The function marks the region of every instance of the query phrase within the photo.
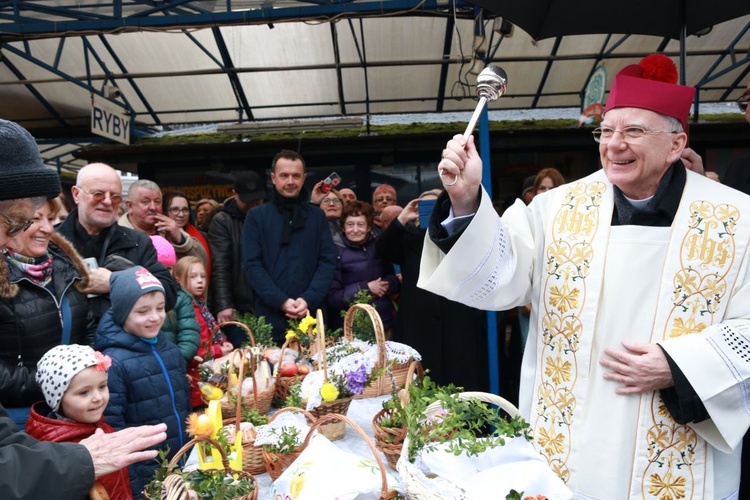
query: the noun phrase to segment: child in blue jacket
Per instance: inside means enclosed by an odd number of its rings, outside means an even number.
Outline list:
[[[105,414],[107,422],[117,430],[127,427],[164,422],[167,426],[167,439],[158,446],[162,449],[169,447],[169,457],[173,456],[186,442],[184,425],[190,410],[189,387],[185,374],[186,370],[185,360],[180,351],[174,344],[166,340],[161,330],[165,317],[165,295],[163,286],[149,271],[139,265],[126,270],[112,273],[110,280],[110,297],[112,306],[101,319],[96,333],[95,348],[112,358],[112,365],[108,373],[108,383],[110,398]],[[132,493],[138,497],[152,477],[159,464],[155,461],[146,461],[130,465],[129,470]]]

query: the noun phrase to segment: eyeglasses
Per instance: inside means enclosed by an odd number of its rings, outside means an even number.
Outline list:
[[[191,212],[189,211],[191,210],[187,207],[170,207],[168,210],[170,214],[174,215],[178,215]]]
[[[744,95],[739,98],[736,101],[739,108],[741,112],[745,113],[747,111],[749,99],[750,99],[750,95]]]
[[[376,198],[372,201],[377,202],[390,202],[395,201],[395,198],[394,198],[390,196],[383,196],[381,197]]]
[[[325,205],[334,204],[332,205],[342,204],[341,200],[337,198],[330,198],[332,199],[325,198],[327,199],[323,199],[320,203],[321,205]]]
[[[16,221],[1,211],[0,214],[5,220],[8,226],[7,237],[12,237],[18,234],[27,230],[34,222],[34,218],[24,221]]]
[[[344,226],[345,228],[350,229],[366,229],[367,227],[367,223],[365,222],[357,221],[359,222],[351,221],[347,221]]]
[[[117,193],[98,191],[89,191],[79,186],[77,186],[80,190],[90,195],[95,203],[99,203],[103,201],[108,196],[113,204],[119,203],[122,199],[122,195]]]
[[[617,130],[607,127],[599,127],[592,131],[593,138],[598,143],[607,143],[612,139],[615,133],[620,133],[623,141],[635,141],[647,135],[664,134],[674,134],[678,132],[666,131],[647,130],[641,127],[631,126],[621,130]]]

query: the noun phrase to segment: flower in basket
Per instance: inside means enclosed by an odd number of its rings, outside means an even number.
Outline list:
[[[223,427],[216,429],[209,416],[203,412],[195,412],[188,415],[187,426],[187,432],[191,437],[198,438],[202,437],[213,438],[223,447],[228,456],[233,452],[230,445],[230,436],[228,436]],[[202,450],[204,456],[211,456],[211,445],[205,441],[197,444]]]
[[[188,418],[188,426],[187,430],[188,434],[194,437],[211,437],[214,432],[214,427],[208,415],[204,413],[191,413]]]
[[[330,360],[328,367],[328,380],[325,379],[325,374],[323,370],[313,371],[302,381],[300,395],[306,403],[306,409],[310,411],[324,403],[328,403],[360,394],[382,373],[383,369],[375,369],[375,360],[367,357],[360,351],[352,347],[351,343],[340,343],[328,348],[327,355]]]

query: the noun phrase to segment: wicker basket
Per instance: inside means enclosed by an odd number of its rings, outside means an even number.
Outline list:
[[[444,484],[439,488],[435,485],[431,484],[432,478],[428,478],[419,468],[419,466],[410,462],[407,455],[410,441],[408,435],[404,441],[401,455],[397,463],[397,467],[401,480],[402,486],[406,489],[407,497],[411,500],[440,500],[451,495],[444,489]],[[508,401],[496,395],[482,392],[466,392],[457,394],[460,399],[477,399],[497,406],[512,417],[520,416],[519,410]],[[436,401],[429,405],[425,411],[425,417],[432,417],[441,409],[440,402]],[[455,486],[456,491],[450,494],[459,493],[463,490]]]
[[[392,415],[392,410],[383,408],[373,417],[372,424],[374,434],[376,447],[384,454],[390,468],[396,471],[396,465],[400,456],[404,440],[406,437],[407,429],[406,425],[399,427],[383,427],[381,423]],[[424,374],[421,363],[417,361],[413,361],[410,365],[407,374],[404,389],[407,389],[416,373],[420,379]]]
[[[378,360],[374,368],[376,369],[388,367],[385,333],[382,321],[377,311],[373,306],[366,304],[354,304],[347,310],[344,320],[343,338],[348,341],[353,340],[353,325],[355,314],[359,309],[368,314],[373,324],[378,352]],[[395,364],[379,377],[368,385],[361,394],[355,396],[355,399],[377,397],[391,393],[396,389],[403,387],[406,380],[408,370],[412,359],[404,363]]]
[[[200,471],[206,474],[222,474],[220,475],[230,474],[239,479],[245,479],[251,481],[254,486],[253,493],[227,500],[258,500],[258,483],[254,476],[244,471],[236,471],[231,469],[228,458],[222,446],[213,439],[205,437],[196,437],[184,445],[174,456],[169,462],[170,466],[177,467],[178,462],[182,456],[188,453],[194,445],[205,441],[218,449],[222,457],[223,470],[217,469],[206,470]],[[143,497],[147,500],[159,500],[148,496],[144,490]],[[190,472],[184,475],[188,476],[194,472]]]
[[[319,418],[331,414],[335,414],[346,415],[352,400],[350,396],[349,398],[343,398],[330,402],[325,402],[309,411],[313,416]],[[318,309],[317,314],[317,334],[315,340],[316,346],[320,354],[318,362],[323,368],[325,381],[329,382],[325,342],[325,330],[323,322],[322,311]],[[344,421],[330,422],[320,427],[320,432],[332,441],[340,439],[344,437],[346,430]]]
[[[292,376],[285,376],[283,377],[279,375],[279,369],[282,363],[285,350],[290,346],[290,339],[286,339],[282,346],[279,357],[279,361],[275,366],[273,374],[275,378],[274,395],[274,399],[278,401],[284,401],[289,395],[291,386],[295,383],[300,382],[306,375],[299,374]],[[300,346],[300,354],[302,352]]]
[[[234,350],[230,359],[230,370],[234,370],[234,361],[236,356],[240,354],[238,384],[237,402],[232,404],[229,400],[221,402],[222,414],[225,418],[233,418],[237,413],[241,413],[243,407],[256,409],[260,414],[266,414],[269,412],[274,395],[274,385],[270,385],[266,388],[259,390],[255,378],[255,372],[256,366],[254,357],[250,352],[250,348]],[[253,393],[244,398],[240,397],[241,388],[245,377],[244,358],[247,353],[251,362],[250,375],[253,379]],[[241,322],[233,321],[218,323],[211,332],[211,337],[220,327],[228,325],[234,325],[244,329],[247,334],[252,346],[255,347],[255,340],[251,330]]]
[[[294,462],[301,452],[302,447],[299,447],[292,452],[287,454],[273,453],[266,450],[265,448],[261,447],[265,469],[274,481],[281,475],[286,468]],[[288,407],[278,410],[272,417],[272,421],[279,415],[286,412],[296,412],[303,413],[311,424],[318,420],[312,414],[300,408]]]
[[[398,497],[398,491],[389,492],[385,467],[379,453],[371,440],[359,425],[344,415],[338,414],[330,414],[320,418],[312,425],[303,445],[301,451],[307,447],[316,429],[322,430],[324,426],[334,423],[340,423],[344,425],[349,424],[363,439],[369,447],[372,452],[380,471],[382,484],[381,488],[380,499],[383,500],[393,499]]]
[[[243,471],[249,474],[256,475],[264,473],[265,469],[264,461],[261,447],[254,444],[255,439],[247,441],[243,439],[242,446],[243,451],[242,462],[242,467]],[[223,425],[234,425],[236,430],[240,428],[241,418],[241,414],[237,412],[234,417],[227,419],[223,419]]]

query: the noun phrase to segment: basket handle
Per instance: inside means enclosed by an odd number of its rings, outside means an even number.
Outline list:
[[[501,397],[494,394],[476,391],[478,392],[466,392],[458,393],[457,397],[462,400],[477,399],[483,402],[496,405],[510,416],[512,417],[521,416],[520,412],[513,404]],[[425,415],[430,416],[441,408],[440,401],[435,401],[425,408]]]
[[[240,429],[242,402],[242,387],[245,376],[245,354],[249,353],[251,377],[253,381],[253,400],[257,407],[258,399],[257,385],[254,373],[255,373],[255,362],[252,354],[249,350],[235,349],[232,353],[230,359],[230,369],[233,369],[235,357],[238,353],[240,355],[238,383],[235,421],[236,425],[236,429]]]
[[[270,422],[274,421],[278,415],[285,413],[302,413],[311,423],[315,423],[317,420],[317,418],[305,409],[296,407],[285,407],[276,411],[270,418]]]
[[[350,425],[363,439],[369,447],[372,452],[376,462],[380,470],[381,480],[381,492],[380,499],[386,499],[395,498],[396,492],[388,493],[388,485],[385,468],[379,453],[369,436],[364,432],[360,426],[346,416],[336,413],[332,413],[320,417],[311,427],[309,432],[302,446],[302,451],[307,447],[313,435],[313,431],[325,424],[335,421],[340,421]]]
[[[291,337],[285,340],[281,347],[279,355],[279,361],[274,367],[273,376],[278,378],[279,374],[279,370],[282,363],[285,351],[289,347],[290,341],[295,337]]]
[[[369,317],[374,327],[376,343],[378,348],[378,362],[377,366],[384,367],[387,365],[387,359],[385,345],[385,332],[381,317],[375,308],[368,304],[353,304],[347,311],[344,320],[344,324],[343,335],[344,339],[349,341],[353,340],[353,324],[355,315],[358,310],[364,311]]]
[[[406,376],[404,385],[404,389],[408,390],[413,381],[415,373],[417,375],[417,379],[421,380],[424,376],[424,369],[420,361],[412,360],[409,365]]]
[[[233,325],[239,327],[244,330],[248,337],[250,341],[252,346],[255,348],[256,344],[252,330],[246,325],[238,321],[225,321],[217,324],[211,331],[211,339],[218,330],[224,326]]]
[[[218,442],[211,438],[207,437],[195,437],[183,446],[172,458],[169,463],[169,467],[176,467],[180,459],[184,455],[191,450],[194,445],[203,442],[208,443],[217,448],[222,458],[222,464],[226,473],[231,473],[235,472],[231,469],[227,455],[223,448]]]
[[[325,329],[323,321],[323,314],[321,309],[316,310],[317,334],[315,340],[319,350],[324,372],[324,378],[325,382],[329,381],[327,369],[327,357],[325,341]]]

